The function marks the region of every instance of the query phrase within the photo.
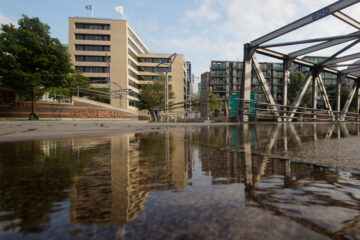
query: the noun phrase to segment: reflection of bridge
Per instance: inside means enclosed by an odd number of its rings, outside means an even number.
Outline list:
[[[349,137],[350,134],[360,136],[359,125],[349,127],[345,124],[315,124],[259,124],[255,125],[245,124],[235,127],[230,127],[223,132],[218,133],[219,129],[211,129],[214,135],[220,135],[223,139],[222,143],[215,141],[207,128],[203,128],[201,142],[210,147],[203,147],[201,160],[205,171],[210,173],[213,179],[213,184],[245,183],[245,196],[250,205],[263,209],[283,218],[289,219],[313,231],[334,238],[341,238],[346,235],[355,236],[358,229],[356,225],[360,220],[358,215],[357,198],[350,195],[353,190],[349,189],[345,192],[341,192],[347,183],[342,183],[341,173],[323,165],[319,164],[304,163],[286,158],[287,152],[297,149],[308,141],[316,141],[322,139]],[[345,208],[352,211],[355,215],[342,215]],[[349,197],[354,202],[350,203],[342,200]],[[357,190],[356,186],[347,185]],[[333,192],[336,187],[339,192]],[[325,185],[324,189],[318,185]]]
[[[322,176],[327,183],[332,184],[338,181],[338,174],[326,167],[314,164],[302,164],[305,169],[298,173],[296,169],[301,163],[296,162],[286,159],[277,160],[273,157],[270,159],[267,153],[271,153],[276,141],[283,141],[282,145],[286,153],[288,145],[287,138],[288,133],[295,144],[301,146],[302,142],[293,125],[276,125],[272,128],[269,140],[264,150],[265,154],[257,155],[252,155],[249,125],[245,124],[239,127],[239,138],[240,146],[244,151],[245,171],[245,191],[248,199],[257,203],[259,207],[272,212],[279,216],[288,218],[316,232],[330,236],[340,238],[346,235],[356,235],[356,226],[360,220],[359,215],[346,220],[343,225],[338,231],[334,232],[322,225],[319,220],[322,214],[326,220],[329,216],[322,211],[326,210],[325,206],[333,206],[336,212],[336,208],[340,209],[344,207],[351,209],[357,212],[357,207],[326,195],[326,189],[319,189],[319,193],[305,190],[316,187],[316,184],[312,185],[311,181],[306,181],[309,179],[315,179]],[[266,175],[267,168],[270,161],[276,161],[283,166],[283,172],[271,173],[274,175],[283,175],[283,186],[280,182],[271,183],[271,187],[260,188],[259,185],[262,181],[262,176]],[[327,139],[332,137],[341,138],[342,135],[348,138],[349,132],[345,123],[339,126],[329,125],[322,138]],[[318,132],[317,125],[313,124],[312,140],[318,140]],[[317,205],[319,216],[314,216],[316,211],[313,207],[308,205],[311,198],[315,201],[309,205]],[[287,189],[295,189],[299,193],[289,196]],[[359,126],[356,126],[357,136],[360,136]],[[279,140],[278,135],[282,128],[283,134]],[[254,161],[260,161],[255,168]],[[304,200],[302,196],[308,196]],[[330,216],[336,219],[338,216]],[[257,194],[258,190],[261,194]],[[336,133],[333,132],[336,128]]]

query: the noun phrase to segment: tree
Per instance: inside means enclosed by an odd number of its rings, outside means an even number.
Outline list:
[[[194,111],[200,111],[200,100],[196,101],[193,101],[191,104],[191,109]],[[195,93],[191,95],[191,100],[193,100],[200,99],[200,95],[199,93]]]
[[[340,105],[341,107],[340,111],[342,110],[344,106],[348,96],[350,92],[348,89],[343,88],[342,90],[341,88],[341,103]],[[356,96],[355,94],[350,105],[348,111],[353,112],[357,111],[356,110]]]
[[[78,85],[77,81],[84,83],[84,79],[79,74],[74,71],[71,64],[69,55],[66,50],[66,47],[61,44],[59,40],[50,36],[50,27],[46,24],[42,23],[38,18],[30,18],[25,15],[18,22],[18,29],[12,24],[6,25],[2,25],[2,31],[0,35],[0,67],[1,85],[10,87],[25,98],[31,98],[32,102],[32,110],[29,119],[38,119],[34,109],[36,97],[42,94],[52,88],[62,89],[63,88],[68,88],[74,85]],[[70,75],[72,73],[76,74]]]
[[[209,92],[209,106],[211,111],[213,111],[222,107],[223,103],[223,102],[219,96],[211,92]]]
[[[164,75],[160,75],[157,80],[153,81],[153,83],[151,84],[147,84],[142,86],[140,97],[139,108],[140,110],[145,109],[150,110],[148,111],[153,111],[158,109],[164,107],[165,103],[165,77]],[[168,97],[168,99],[173,99],[175,94],[174,93],[171,89],[171,86],[169,86]],[[170,101],[168,105],[172,104]]]
[[[209,103],[209,107],[210,111],[213,111],[222,107],[223,103],[223,102],[220,97],[212,92],[209,92],[209,97],[208,99]],[[196,101],[191,104],[192,110],[199,111],[200,111],[200,101]],[[200,99],[200,94],[196,93],[194,94],[193,94],[191,98],[192,100],[199,99]]]
[[[288,88],[288,103],[290,104],[294,102],[297,96],[300,89],[304,83],[306,76],[301,72],[291,72],[290,77],[290,82]],[[311,108],[312,106],[312,92],[310,88],[308,88],[305,93],[301,102],[300,107],[306,107]]]

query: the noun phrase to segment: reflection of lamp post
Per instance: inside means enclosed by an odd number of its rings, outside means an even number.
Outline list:
[[[157,65],[155,66],[157,67],[164,64],[164,62],[166,66],[168,66],[166,70],[165,86],[165,111],[164,109],[166,119],[167,121],[167,117],[168,99],[168,74],[170,67],[171,69],[172,64],[174,61],[177,55],[176,53],[175,53],[166,58],[166,61],[162,61]]]

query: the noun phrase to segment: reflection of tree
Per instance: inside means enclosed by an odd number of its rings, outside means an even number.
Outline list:
[[[17,142],[15,143],[6,143],[0,145],[0,163],[0,211],[4,213],[0,216],[0,221],[9,222],[4,228],[5,231],[13,230],[18,228],[20,232],[27,234],[40,232],[47,228],[47,224],[49,224],[51,213],[60,210],[54,203],[62,201],[68,198],[68,194],[65,190],[69,189],[72,183],[73,176],[77,175],[88,164],[90,159],[95,153],[99,154],[99,149],[94,150],[90,149],[80,152],[82,158],[78,158],[78,152],[72,151],[72,147],[60,142],[56,143],[56,147],[49,154],[45,154],[40,148],[44,146],[39,142]],[[105,144],[102,148],[106,148]]]

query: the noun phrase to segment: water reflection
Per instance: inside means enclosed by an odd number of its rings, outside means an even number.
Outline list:
[[[252,238],[341,238],[345,237],[360,238],[359,216],[360,176],[356,170],[351,171],[316,163],[306,163],[295,160],[292,154],[300,149],[306,150],[311,145],[333,139],[359,136],[359,125],[355,124],[268,124],[172,129],[162,132],[142,133],[92,138],[4,143],[0,145],[0,226],[2,230],[0,238],[57,239],[69,238],[80,239],[94,238],[98,239],[191,238],[225,239]]]

